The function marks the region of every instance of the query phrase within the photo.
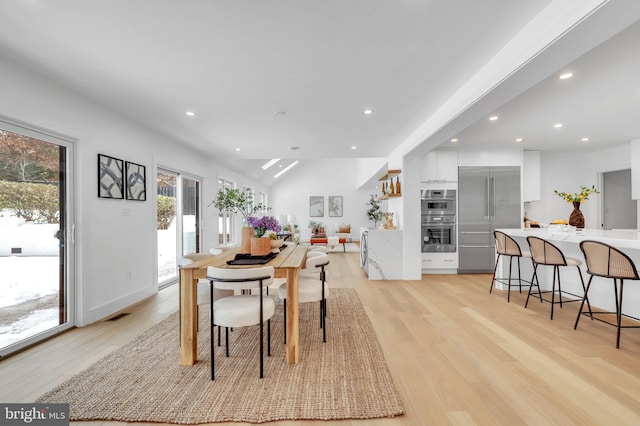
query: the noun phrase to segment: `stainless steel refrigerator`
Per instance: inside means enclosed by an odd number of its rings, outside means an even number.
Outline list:
[[[459,167],[459,175],[458,179],[459,197],[458,205],[459,231],[458,239],[459,247],[459,273],[492,273],[495,263],[495,244],[493,232],[496,228],[520,228],[521,222],[520,167]]]

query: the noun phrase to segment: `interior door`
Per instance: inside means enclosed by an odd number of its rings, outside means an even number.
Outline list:
[[[603,173],[602,203],[603,217],[602,229],[614,229],[637,229],[637,201],[631,199],[631,169]]]

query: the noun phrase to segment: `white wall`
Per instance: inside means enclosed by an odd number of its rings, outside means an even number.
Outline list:
[[[69,90],[1,58],[0,60],[0,114],[27,123],[75,138],[76,161],[74,168],[77,182],[76,193],[76,292],[75,325],[87,325],[154,294],[157,290],[155,181],[156,167],[160,165],[189,173],[203,178],[203,249],[217,244],[217,212],[207,206],[217,192],[217,178],[219,173],[264,192],[266,188],[221,167],[215,162],[128,120],[117,113],[108,110]],[[102,153],[147,166],[147,202],[141,202],[97,198],[97,153]]]
[[[377,191],[373,188],[356,189],[358,185],[356,169],[358,163],[358,159],[320,159],[316,161],[305,161],[285,174],[281,179],[270,187],[269,195],[270,203],[274,207],[271,212],[276,218],[280,215],[295,215],[300,231],[302,241],[310,238],[311,231],[308,226],[310,220],[323,223],[328,234],[334,233],[335,223],[351,223],[351,237],[355,240],[359,240],[359,227],[370,227],[374,224],[368,220],[366,214],[369,195]],[[328,196],[343,196],[343,217],[329,217],[327,208]],[[323,196],[325,204],[324,216],[310,218],[309,213],[309,196]],[[386,202],[383,202],[382,209],[387,211]]]
[[[595,185],[601,191],[600,173],[631,168],[629,143],[624,145],[591,152],[567,152],[559,153],[541,152],[541,200],[525,204],[525,209],[530,219],[545,223],[558,219],[568,219],[573,208],[571,204],[564,201],[553,192],[554,188],[561,192],[578,193],[581,185],[588,186]],[[598,205],[600,195],[596,194],[590,196],[589,200],[582,203],[581,210],[585,217],[585,227],[590,228],[599,228],[600,221]]]

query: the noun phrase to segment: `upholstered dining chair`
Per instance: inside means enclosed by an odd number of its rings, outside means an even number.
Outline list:
[[[519,292],[522,293],[522,284],[520,258],[531,258],[531,253],[526,250],[522,250],[517,242],[508,235],[500,231],[494,231],[494,235],[496,243],[496,251],[497,255],[490,290],[490,294],[496,282],[507,286],[508,290],[507,295],[507,301],[510,302],[511,287],[517,286],[519,288]],[[495,277],[500,260],[503,256],[509,258],[509,268],[508,277]],[[512,267],[514,258],[517,259],[518,275],[516,284],[511,283],[517,279],[512,277]]]
[[[263,378],[264,360],[264,322],[267,321],[267,355],[270,356],[270,320],[275,312],[275,301],[264,293],[264,288],[271,284],[275,270],[270,266],[238,269],[211,267],[207,268],[207,275],[211,288],[211,296],[210,301],[212,314],[210,323],[211,375],[211,380],[215,380],[214,345],[214,326],[225,327],[226,356],[229,357],[229,328],[238,328],[259,325],[260,341],[260,378]],[[213,295],[214,289],[234,291],[234,295],[214,300]],[[259,288],[259,295],[243,293],[242,290],[250,290],[254,288]]]
[[[532,288],[537,286],[538,294],[533,296],[539,298],[541,303],[545,301],[551,303],[551,310],[550,319],[553,320],[554,310],[555,304],[559,304],[562,309],[563,303],[580,301],[586,293],[585,285],[580,268],[582,261],[579,259],[571,257],[566,257],[559,248],[547,240],[532,235],[527,238],[534,266],[533,273],[530,284],[529,290],[525,304],[525,309],[528,305],[529,298],[532,296]],[[562,290],[560,275],[560,267],[575,266],[577,270],[583,290],[583,295],[578,295]],[[553,280],[552,289],[547,291],[541,291],[537,274],[538,268],[541,265],[553,266]],[[562,299],[563,294],[569,295],[574,297],[574,299]],[[543,294],[551,293],[551,299],[545,299]],[[590,309],[588,298],[585,299]],[[557,294],[558,300],[555,299]]]
[[[574,326],[574,330],[577,328],[581,315],[588,315],[591,319],[595,319],[610,325],[616,326],[617,330],[616,343],[616,348],[619,348],[620,342],[621,328],[640,328],[640,326],[634,325],[622,325],[622,318],[628,316],[622,313],[623,303],[623,298],[624,280],[640,280],[637,269],[631,258],[621,251],[607,244],[597,241],[585,240],[580,243],[580,248],[584,255],[587,266],[587,271],[590,276]],[[592,312],[590,308],[588,312],[583,312],[584,303],[588,300],[587,296],[592,284],[594,276],[611,279],[613,280],[613,294],[615,301],[615,311],[600,311]],[[608,315],[615,315],[616,319],[614,324],[598,317]],[[620,285],[618,289],[618,281]]]
[[[299,280],[299,292],[298,299],[299,303],[319,302],[320,306],[320,326],[323,330],[323,342],[326,342],[326,312],[327,310],[326,299],[329,293],[329,289],[326,280],[326,266],[330,263],[328,254],[322,254],[308,258],[306,262],[306,270],[318,273],[318,277],[301,274]],[[284,304],[284,322],[285,326],[284,333],[284,343],[286,343],[286,313],[287,309],[286,306],[287,282],[279,287],[278,292],[279,298],[283,300]]]
[[[197,286],[197,303],[196,310],[197,326],[198,332],[200,329],[199,310],[199,306],[210,302],[210,290],[209,281],[206,279],[199,279]],[[178,266],[181,267],[185,266],[194,262],[200,260],[210,257],[212,255],[217,256],[222,254],[226,250],[219,248],[211,248],[209,253],[191,253],[184,256],[177,261]],[[216,300],[219,298],[233,295],[233,291],[227,290],[215,290],[214,297]]]

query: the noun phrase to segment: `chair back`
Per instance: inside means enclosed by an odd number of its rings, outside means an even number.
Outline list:
[[[580,243],[580,248],[584,255],[587,266],[587,272],[592,275],[611,278],[622,279],[629,279],[638,280],[639,278],[634,262],[625,254],[619,250],[607,244],[596,241],[589,240],[585,240]]]
[[[180,267],[186,266],[194,262],[191,258],[184,256],[186,257],[182,257],[177,260],[177,266]]]
[[[531,253],[533,261],[538,264],[568,266],[564,255],[560,249],[548,241],[538,237],[528,236],[527,240]]]
[[[275,270],[273,266],[268,266],[253,268],[221,268],[210,266],[207,269],[207,279],[213,282],[214,288],[218,289],[235,290],[251,289],[260,287],[262,280],[262,288],[272,284]]]
[[[324,253],[320,253],[320,255],[313,256],[308,258],[306,262],[306,268],[305,266],[307,272],[321,272],[323,268],[322,267],[329,264],[329,256]]]
[[[307,259],[318,256],[327,256],[327,253],[323,252],[325,251],[317,250],[308,250],[306,254]]]
[[[513,238],[502,232],[498,231],[494,231],[494,235],[496,242],[496,249],[497,253],[501,255],[514,256],[522,257],[522,253],[519,245]]]

